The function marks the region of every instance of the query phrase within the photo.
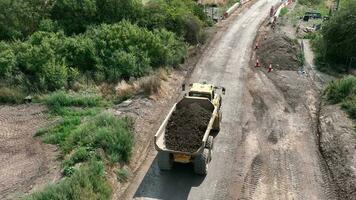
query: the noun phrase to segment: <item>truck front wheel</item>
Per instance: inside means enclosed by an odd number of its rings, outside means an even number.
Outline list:
[[[171,154],[167,152],[158,152],[158,165],[161,170],[171,170],[173,166],[173,160]]]
[[[198,155],[194,160],[194,169],[195,173],[199,174],[200,175],[206,175],[208,171],[208,164],[210,160],[210,150],[206,148],[205,148],[202,154]]]

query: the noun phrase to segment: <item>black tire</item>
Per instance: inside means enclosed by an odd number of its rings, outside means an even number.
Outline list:
[[[171,170],[173,166],[173,160],[171,154],[167,152],[158,152],[158,165],[161,171],[162,170]]]
[[[210,150],[206,148],[205,148],[202,154],[198,155],[194,160],[194,172],[197,174],[202,175],[206,175],[208,171],[208,165],[210,158]]]
[[[211,150],[213,149],[213,140],[214,140],[213,136],[209,136],[206,142],[206,146],[205,147]]]

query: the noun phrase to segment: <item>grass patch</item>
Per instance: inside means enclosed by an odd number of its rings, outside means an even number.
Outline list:
[[[52,108],[59,107],[71,106],[82,107],[93,107],[100,106],[104,104],[103,98],[95,94],[87,93],[71,93],[63,91],[57,91],[52,93],[48,96],[44,98],[44,101],[48,107]]]
[[[21,89],[12,87],[0,86],[0,103],[15,104],[23,103],[25,96],[25,95]]]
[[[280,12],[280,17],[281,17],[285,16],[288,12],[288,8],[284,7],[283,7]]]
[[[103,149],[109,161],[114,162],[127,162],[131,154],[131,150],[133,145],[133,137],[131,133],[131,121],[127,118],[118,118],[112,114],[106,113],[102,113],[89,119],[74,129],[67,137],[63,138],[62,145],[63,143],[62,149],[66,154],[80,147],[85,147],[95,149]]]
[[[339,103],[341,103],[342,108],[347,112],[352,119],[356,119],[356,77],[354,76],[348,76],[344,78],[342,78],[342,79],[330,82],[328,86],[325,91],[326,96],[329,101],[334,104]]]
[[[54,125],[38,131],[35,136],[41,137],[43,142],[58,145],[61,153],[60,159],[62,160],[62,173],[65,177],[58,184],[50,185],[43,190],[29,196],[25,199],[34,199],[38,200],[47,199],[110,199],[111,195],[111,188],[104,175],[104,163],[127,162],[130,158],[134,140],[132,132],[133,122],[130,118],[120,118],[108,112],[103,111],[103,106],[108,104],[100,97],[93,94],[71,93],[60,91],[46,96],[41,99],[48,107],[52,116],[59,118],[59,121]],[[124,174],[120,175],[124,180]]]
[[[121,168],[116,171],[117,179],[119,182],[123,182],[127,181],[128,177],[129,179],[130,174],[129,170],[124,168]]]
[[[91,161],[83,165],[78,169],[73,172],[72,176],[63,179],[57,184],[50,185],[44,188],[42,191],[33,193],[33,194],[23,199],[26,200],[62,200],[67,199],[80,200],[84,200],[110,199],[112,190],[104,175],[104,165],[102,161],[92,160]]]

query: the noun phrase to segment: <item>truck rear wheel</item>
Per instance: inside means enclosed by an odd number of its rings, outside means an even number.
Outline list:
[[[210,150],[206,148],[205,148],[202,154],[198,155],[194,160],[194,169],[195,173],[199,174],[200,175],[206,175],[208,171],[208,164],[210,160]]]
[[[158,152],[158,165],[161,170],[170,170],[173,166],[173,160],[171,154],[167,152]]]

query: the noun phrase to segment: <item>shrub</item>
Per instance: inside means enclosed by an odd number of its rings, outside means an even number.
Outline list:
[[[331,103],[341,103],[342,108],[348,113],[351,118],[356,119],[356,77],[352,76],[349,76],[339,80],[333,81],[329,84],[325,91],[326,95],[328,99]]]
[[[0,76],[4,76],[3,77],[8,75],[12,72],[16,65],[16,57],[14,52],[10,45],[4,42],[1,42],[0,40]]]
[[[353,95],[353,96],[345,100],[342,104],[342,109],[343,107],[352,119],[356,119],[356,95]]]
[[[37,0],[25,0],[27,1],[19,0],[0,0],[0,40],[22,39],[32,33],[36,31],[38,27],[41,20],[49,15],[49,12],[52,7],[51,3],[47,1]]]
[[[85,35],[94,41],[96,49],[98,53],[98,68],[102,68],[109,80],[117,80],[120,78],[138,77],[148,73],[152,67],[157,67],[165,65],[176,65],[181,62],[183,57],[186,53],[186,45],[181,40],[177,39],[173,33],[163,30],[148,31],[147,29],[141,28],[126,21],[125,21],[112,25],[102,25],[96,28],[90,29]]]
[[[325,91],[326,94],[328,99],[333,103],[338,103],[344,100],[349,96],[356,93],[356,78],[353,76],[349,76],[339,80],[333,81],[330,83],[329,84]]]
[[[168,30],[173,32],[179,36],[184,37],[186,41],[192,44],[195,44],[199,41],[201,41],[199,37],[201,35],[201,27],[208,24],[208,19],[203,11],[203,8],[197,5],[193,1],[189,0],[174,0],[170,1],[162,0],[151,0],[146,4],[143,12],[143,16],[137,21],[140,26],[147,27],[151,30],[159,28],[164,28]]]
[[[58,21],[59,23],[64,29],[68,34],[81,33],[85,31],[87,26],[96,23],[96,17],[98,13],[96,4],[96,0],[78,0],[74,1],[62,0],[56,0],[51,13],[51,18]]]
[[[161,86],[161,80],[159,74],[155,74],[153,75],[141,78],[139,81],[139,86],[143,91],[146,95],[150,95],[156,93],[157,93]]]
[[[318,66],[324,69],[330,69],[337,72],[342,73],[347,72],[348,67],[350,60],[356,53],[356,46],[354,45],[356,42],[356,24],[354,23],[355,19],[356,11],[356,1],[351,1],[347,8],[341,7],[341,9],[325,23],[321,32],[322,36],[318,38],[314,41],[317,50],[316,59]]]

